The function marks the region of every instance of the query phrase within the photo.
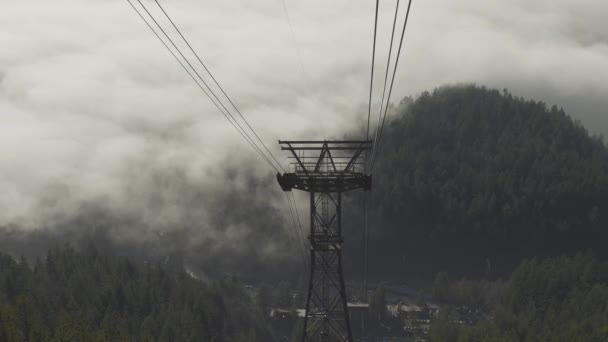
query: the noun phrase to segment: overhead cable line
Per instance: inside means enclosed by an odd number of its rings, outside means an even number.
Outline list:
[[[305,70],[301,51],[298,44],[297,43],[295,31],[293,27],[292,21],[290,16],[286,2],[286,0],[282,0],[282,3],[285,16],[288,26],[289,26],[292,43],[294,45],[300,68],[300,70],[302,74],[305,78],[308,78],[306,73]]]
[[[396,24],[398,14],[399,0],[397,0],[392,30],[387,64],[383,89],[383,92],[378,120],[378,124],[376,128],[372,153],[372,158],[370,168],[370,172],[373,168],[378,151],[383,131],[394,82],[403,42],[405,31],[409,17],[412,1],[413,0],[409,0],[402,30],[398,49],[390,84],[388,96],[386,100],[386,105],[384,105],[384,101],[388,76],[389,71]],[[367,196],[363,197],[364,215],[364,232],[363,281],[364,293],[367,293],[368,242],[369,238],[368,221],[369,217]],[[378,16],[378,10],[379,0],[376,0],[376,12],[375,19],[371,77],[370,94],[370,100],[368,110],[368,123],[366,136],[369,140],[369,127],[370,119],[373,79],[376,39],[376,35]]]
[[[301,228],[301,226],[298,226],[295,214],[294,216],[294,211],[297,211],[297,207],[294,208],[290,199],[289,194],[285,193],[290,213],[293,223],[294,230],[295,236],[294,234],[296,244],[299,251],[302,257],[302,262],[305,272],[308,264],[305,250],[306,251],[303,240],[298,230],[298,227]],[[295,199],[294,201],[294,205],[295,207]]]
[[[363,233],[363,277],[362,281],[364,297],[367,300],[367,282],[368,252],[368,239],[369,235],[368,218],[368,194],[364,192],[363,197],[364,230]],[[370,125],[373,91],[373,87],[375,63],[375,56],[377,36],[378,17],[379,5],[379,0],[376,0],[374,24],[371,71],[369,98],[367,123],[366,136],[366,140],[369,140]],[[368,165],[368,153],[366,150],[364,168],[367,169]]]
[[[401,34],[400,41],[398,49],[395,63],[392,75],[391,83],[389,89],[387,100],[383,115],[382,122],[379,128],[374,144],[371,169],[373,169],[375,160],[377,155],[377,151],[379,147],[385,123],[388,107],[392,93],[395,78],[404,40],[404,36],[408,21],[412,2],[412,0],[409,0],[405,18],[404,23]]]
[[[132,0],[126,0],[153,33],[160,41],[203,92],[237,131],[266,162],[279,174],[279,170],[270,160],[230,112],[230,111],[215,94],[187,58],[141,1],[137,0],[140,5],[158,28],[191,69],[188,68],[169,46],[143,15],[131,1]],[[284,171],[282,166],[267,147],[228,95],[184,36],[167,13],[162,7],[159,2],[154,0],[200,63],[226,98],[274,161]],[[296,234],[296,241],[299,246],[302,253],[304,266],[306,267],[307,260],[304,248],[302,244],[302,228],[295,198],[293,200],[293,208],[288,196],[287,198],[288,204],[294,225],[294,229]],[[194,72],[199,80],[191,73]]]
[[[158,0],[154,0],[157,5],[182,39],[218,88],[248,127],[266,151],[278,166],[285,172],[281,164],[273,154],[238,108],[224,89],[220,84],[199,55],[194,49],[163,7]],[[305,248],[303,247],[302,226],[299,217],[299,215],[295,198],[292,198],[293,204],[290,202],[288,197],[287,199],[296,232],[296,239],[304,258],[304,263],[306,266],[306,257]],[[288,16],[287,17],[291,28],[291,23]],[[287,8],[284,7],[287,16]]]
[[[292,191],[291,194],[291,198],[293,202],[296,216],[299,230],[300,236],[300,240],[303,241],[304,241],[304,237],[305,235],[303,231],[303,227],[301,222],[299,213],[296,200],[295,201],[295,196]]]
[[[376,0],[374,27],[373,43],[372,56],[371,70],[370,83],[369,99],[368,112],[367,124],[366,135],[366,140],[370,139],[369,138],[369,133],[371,113],[373,86],[374,77],[375,59],[376,42],[377,34],[378,13],[379,7],[379,0]],[[367,157],[367,152],[366,155]]]
[[[198,86],[230,123],[251,146],[277,173],[279,170],[263,152],[242,126],[219,99],[194,67],[189,60],[181,51],[151,13],[148,10],[141,0],[136,0],[158,28],[198,78],[200,82],[196,79],[192,73],[167,44],[152,26],[144,17],[140,11],[135,7],[131,0],[127,0],[140,17],[153,32],[160,41],[165,46]]]
[[[252,131],[254,135],[274,161],[280,168],[284,170],[281,164],[275,157],[244,116],[226,92],[213,75],[206,65],[202,60],[198,54],[193,48],[177,26],[165,10],[161,5],[158,0],[154,0],[163,13],[197,59],[222,93],[226,98],[242,119],[250,130]]]
[[[388,55],[388,59],[386,65],[385,75],[384,80],[383,90],[379,112],[375,135],[375,139],[377,138],[382,118],[382,114],[384,106],[384,102],[386,93],[386,89],[388,81],[388,77],[391,64],[392,52],[393,47],[395,30],[396,26],[399,9],[400,0],[397,0],[396,3],[395,13],[393,23]]]
[[[194,67],[190,62],[190,61],[182,52],[179,48],[162,27],[141,1],[142,0],[137,0],[138,2],[150,17],[163,34],[184,60],[205,86],[209,92],[213,97],[212,99],[206,91],[205,93],[218,108],[221,112],[223,110],[219,107],[220,105],[225,112],[232,120],[238,127],[243,133],[254,149],[278,172],[278,170],[261,150],[241,125],[218,97],[213,91]],[[217,104],[219,102],[219,106]]]
[[[284,14],[287,23],[290,31],[290,37],[294,46],[295,51],[297,56],[301,74],[304,78],[308,78],[307,77],[305,70],[301,51],[297,43],[296,36],[292,21],[289,12],[287,5],[286,0],[281,0]],[[302,246],[305,263],[307,266],[308,260],[304,239],[305,234],[304,234],[296,200],[294,195],[292,191],[291,195],[291,199],[293,202],[293,207],[297,220],[297,228],[299,231],[299,239],[302,243],[301,247]],[[289,202],[289,195],[287,199]],[[296,225],[295,221],[293,225]]]

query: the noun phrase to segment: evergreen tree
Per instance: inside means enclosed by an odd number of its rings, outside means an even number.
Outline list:
[[[67,246],[50,250],[44,262],[38,260],[31,269],[25,261],[16,262],[8,256],[0,254],[0,342],[60,342],[117,341],[131,342],[148,341],[228,341],[272,341],[273,339],[254,302],[239,283],[233,280],[220,281],[210,286],[192,278],[182,271],[166,270],[159,265],[138,265],[125,258],[104,256],[94,250],[79,252]]]

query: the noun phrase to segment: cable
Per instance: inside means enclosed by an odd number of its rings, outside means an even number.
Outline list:
[[[290,213],[293,223],[294,230],[296,243],[300,252],[302,259],[304,270],[306,273],[308,263],[307,261],[305,249],[303,242],[298,230],[298,227],[290,199],[289,194],[285,193],[289,208]]]
[[[384,106],[384,102],[385,98],[389,72],[392,55],[392,50],[394,41],[394,37],[396,25],[399,9],[400,0],[397,0],[391,36],[388,57],[386,67],[384,83],[383,87],[383,91],[380,108],[379,110],[378,123],[376,127],[375,137],[374,140],[376,140],[379,132],[382,116]],[[376,155],[372,152],[372,156]]]
[[[136,7],[132,4],[130,0],[127,0],[133,8],[161,42],[169,51],[203,92],[212,102],[229,122],[239,133],[266,162],[278,171],[247,134],[244,130],[229,113],[224,112],[192,74],[190,71],[176,55],[160,36],[152,27]],[[204,81],[177,47],[164,31],[162,28],[142,3],[138,0],[139,3],[168,39],[184,59],[205,85],[208,89],[209,87]]]
[[[140,0],[136,0],[156,25],[171,44],[192,70],[213,96],[212,98],[206,90],[195,80],[195,81],[199,87],[218,109],[228,120],[233,126],[248,142],[273,169],[278,173],[279,171],[257,145],[235,118],[214,93],[198,72],[192,65],[189,60],[181,51],[146,7]],[[151,27],[138,10],[133,5],[130,0],[127,0],[138,13],[150,28]],[[180,63],[192,77],[194,77],[173,52],[172,54],[177,58]],[[153,30],[158,38],[163,42],[163,45],[171,50],[155,31]]]
[[[372,153],[372,159],[370,169],[370,173],[373,169],[382,136],[393,87],[403,43],[405,31],[408,22],[412,1],[413,0],[409,0],[398,49],[388,94],[386,102],[386,106],[384,106],[384,99],[386,88],[388,74],[392,52],[392,47],[394,38],[394,34],[398,12],[399,0],[397,0],[395,15],[391,37],[388,60],[383,93],[378,124],[376,131]],[[364,251],[363,280],[364,294],[367,294],[368,268],[368,248],[369,233],[368,226],[369,212],[367,196],[364,196]],[[370,109],[371,107],[371,88],[370,90]],[[369,132],[369,114],[368,116],[368,134]],[[382,114],[383,105],[384,107],[384,114]],[[372,67],[372,74],[373,72],[373,65]],[[380,118],[382,119],[380,123]]]
[[[140,0],[137,1],[175,49],[213,96],[215,101],[211,96],[199,82],[192,73],[167,44],[131,1],[132,0],[126,0],[149,28],[203,92],[207,96],[223,115],[239,133],[260,155],[278,174],[280,172],[277,168],[262,151],[215,94],[197,71],[192,65],[154,17]],[[178,28],[162,7],[159,2],[155,0],[157,4],[206,71],[211,77],[219,89],[249,128],[268,153],[280,168],[285,171],[282,166],[261,139],[218,82]],[[293,208],[288,194],[286,194],[288,205],[294,226],[296,243],[301,251],[303,264],[305,271],[307,268],[307,260],[304,246],[303,245],[303,233],[295,198],[293,198]]]
[[[375,63],[375,56],[376,44],[377,32],[378,14],[379,4],[379,0],[376,0],[375,16],[374,25],[373,45],[372,54],[372,63],[371,68],[370,87],[369,97],[368,114],[367,123],[366,136],[366,140],[370,139],[369,138],[369,133],[371,113],[372,98],[373,90],[374,71]]]
[[[291,195],[294,206],[295,211],[299,229],[300,233],[300,237],[301,241],[304,241],[304,237],[305,235],[303,231],[302,224],[301,222],[299,213],[296,200],[295,201],[295,196],[292,191],[291,194]]]
[[[300,221],[298,209],[297,204],[295,200],[295,198],[292,192],[292,199],[294,211],[296,215],[297,224],[299,236],[299,240],[301,244],[304,257],[305,265],[307,266],[305,271],[309,270],[308,269],[309,262],[310,258],[310,254],[306,252],[309,251],[304,234],[302,230],[302,226]]]
[[[299,64],[302,75],[309,81],[309,80],[305,71],[302,55],[302,54],[299,47],[297,43],[295,31],[292,24],[290,15],[287,7],[286,0],[282,0],[282,3],[285,16],[288,25],[290,30],[291,39],[295,49]]]
[[[188,74],[201,90],[209,97],[209,95],[205,89],[201,86],[199,82],[192,73],[183,63],[165,42],[149,23],[143,16],[139,10],[134,6],[130,0],[127,1],[145,23],[160,41],[176,60],[180,65]],[[232,122],[220,108],[220,111],[233,126],[235,125]],[[246,138],[242,131],[237,129],[238,132],[246,139]]]
[[[364,237],[363,235],[364,243],[363,249],[364,257],[363,255],[364,260],[363,269],[363,287],[364,293],[367,300],[367,293],[368,271],[368,243],[369,239],[368,218],[368,196],[364,194],[363,199],[364,221]],[[369,195],[371,203],[371,191]]]
[[[231,99],[207,67],[198,54],[193,48],[177,26],[165,10],[161,5],[158,0],[154,0],[163,13],[189,48],[208,74],[212,79],[219,89],[229,102],[236,111],[247,126],[253,133],[254,135],[278,166],[285,172],[285,171],[281,164],[275,157],[250,124],[245,118],[238,108]]]
[[[184,56],[184,55],[158,22],[141,1],[142,0],[137,0],[138,2],[150,17],[176,50],[190,67],[198,77],[215,99],[221,106],[226,112],[238,127],[243,132],[247,139],[252,145],[262,156],[266,161],[270,163],[273,167],[278,173],[278,169],[272,165],[272,164],[264,154],[261,151],[257,145],[244,129],[238,122],[205,81],[195,68],[193,67],[188,58]],[[218,106],[214,100],[210,96],[210,98],[215,105]],[[209,97],[206,91],[205,94]],[[217,108],[221,111],[219,107]]]
[[[367,295],[368,267],[368,236],[369,238],[368,215],[367,200],[368,194],[364,192],[363,197],[364,225],[363,248],[363,277],[362,281],[363,291],[362,291],[364,300],[368,301]],[[374,23],[374,29],[371,70],[369,98],[368,113],[366,135],[366,140],[369,140],[369,135],[371,112],[373,90],[373,86],[375,63],[375,55],[377,35],[378,12],[379,8],[379,0],[376,0],[375,16]],[[368,165],[367,160],[368,154],[366,150],[364,167],[366,170]],[[364,321],[362,320],[362,331],[364,334],[365,328]]]
[[[388,103],[390,102],[390,98],[392,94],[393,87],[397,69],[403,44],[404,36],[408,21],[409,17],[412,0],[409,0],[405,19],[401,35],[400,42],[399,46],[392,76],[391,83],[387,100],[387,104],[384,111],[382,122],[377,140],[376,145],[379,145],[385,123],[388,107]],[[373,166],[373,160],[372,161],[372,168]]]
[[[399,61],[401,51],[404,38],[405,30],[407,26],[412,0],[409,0],[405,19],[401,35],[400,42],[398,50],[395,64],[392,77],[391,83],[387,100],[387,105],[384,112],[382,121],[382,125],[380,127],[379,133],[376,140],[374,144],[374,153],[372,157],[372,163],[371,168],[372,170],[374,165],[375,159],[377,154],[376,151],[379,147],[382,135],[389,103],[393,88],[396,73]]]
[[[290,205],[290,212],[292,215],[292,219],[294,222],[294,227],[299,229],[299,236],[298,234],[298,230],[296,229],[297,241],[296,241],[302,254],[303,258],[303,265],[304,269],[302,274],[307,274],[309,270],[309,265],[311,261],[308,254],[305,252],[307,251],[306,244],[303,237],[304,236],[298,210],[297,203],[294,195],[291,191],[291,195],[293,202],[293,206],[297,219],[297,226],[293,216],[293,212],[291,209],[291,205],[289,202],[289,195],[286,193],[287,200]],[[300,286],[305,288],[305,284],[301,283]]]

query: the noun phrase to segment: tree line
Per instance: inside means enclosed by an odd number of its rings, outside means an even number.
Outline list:
[[[50,250],[44,260],[36,260],[31,266],[23,259],[18,262],[6,255],[0,253],[0,341],[11,342],[44,342],[123,341],[127,342],[152,341],[273,341],[272,337],[259,310],[243,286],[234,280],[228,279],[206,284],[185,273],[182,269],[175,270],[167,269],[160,263],[137,264],[126,258],[102,255],[92,246],[80,252],[68,246]]]
[[[600,342],[608,340],[608,262],[600,262],[589,253],[581,253],[575,256],[525,260],[515,269],[507,281],[490,283],[482,281],[450,281],[445,273],[436,275],[433,296],[446,305],[442,311],[438,319],[433,322],[429,336],[431,342],[442,342],[563,341]],[[472,325],[468,322],[462,323],[462,310],[465,306],[469,311],[478,309],[485,313],[478,322]]]

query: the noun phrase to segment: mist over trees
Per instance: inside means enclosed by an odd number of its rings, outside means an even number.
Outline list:
[[[373,173],[374,184],[370,204],[369,274],[376,279],[422,275],[428,279],[441,270],[432,286],[432,295],[440,302],[456,308],[465,306],[479,310],[479,323],[467,328],[454,323],[460,309],[444,310],[430,333],[431,340],[444,341],[569,340],[578,333],[592,341],[606,338],[606,266],[605,262],[608,218],[604,213],[608,203],[608,152],[601,136],[591,136],[586,129],[557,107],[479,86],[446,86],[400,102],[397,115],[388,122]],[[292,277],[289,273],[300,273],[287,258],[274,258],[290,250],[283,219],[276,206],[268,206],[263,196],[252,202],[234,190],[207,202],[218,215],[207,221],[205,233],[220,233],[230,226],[238,238],[216,247],[213,240],[190,234],[200,228],[197,224],[173,227],[146,235],[144,240],[109,238],[137,225],[102,214],[82,216],[58,228],[28,232],[6,226],[0,235],[0,250],[29,257],[28,261],[0,255],[0,341],[269,341],[273,338],[263,317],[272,306],[295,308],[302,305],[285,282],[271,295],[262,290],[254,297],[234,280],[202,282],[183,272],[184,261],[211,279],[221,279],[222,274],[253,275],[268,281]],[[362,224],[359,196],[349,196],[345,205],[345,274],[355,279],[360,269]],[[386,314],[381,303],[387,301],[381,287],[371,297],[373,316],[381,318]],[[590,248],[598,259],[587,254],[569,258],[531,259],[513,270],[523,258],[571,254]],[[273,183],[253,179],[242,182],[259,195]],[[75,242],[82,248],[52,248],[44,258],[35,259],[40,252],[66,241]],[[195,204],[204,195],[201,189],[186,193],[183,203]],[[263,255],[254,252],[260,240],[269,247]],[[463,274],[482,280],[459,280]],[[96,245],[84,248],[88,241],[95,241]],[[162,264],[168,258],[177,265]],[[198,223],[196,214],[187,219]]]
[[[608,204],[608,152],[600,136],[591,136],[584,127],[555,106],[514,96],[506,90],[500,91],[472,85],[442,87],[422,94],[414,100],[406,97],[401,103],[399,112],[385,129],[376,166],[373,171],[374,183],[370,210],[371,234],[370,254],[377,271],[413,270],[423,272],[430,264],[437,268],[428,271],[430,275],[442,269],[455,269],[479,275],[489,275],[508,272],[523,257],[535,255],[555,255],[590,248],[603,252],[602,242],[608,235],[605,229],[608,219],[604,212]]]
[[[297,273],[289,267],[297,262],[299,255],[293,254],[293,228],[288,219],[287,205],[273,175],[259,177],[226,161],[216,165],[216,170],[227,178],[221,183],[210,187],[207,183],[214,179],[197,182],[184,174],[185,164],[162,170],[150,169],[137,176],[138,187],[147,189],[146,193],[136,192],[129,194],[136,209],[128,207],[128,214],[110,209],[96,203],[85,203],[79,206],[75,217],[66,216],[36,228],[29,228],[17,225],[0,226],[0,250],[17,258],[23,256],[31,262],[38,257],[45,258],[48,249],[58,245],[69,244],[78,249],[86,248],[91,241],[103,253],[126,256],[135,261],[163,261],[168,257],[179,260],[202,276],[213,278],[236,274],[245,279],[266,280],[275,276],[274,280],[280,281],[286,278],[276,269],[291,270],[290,277]],[[52,193],[53,203],[63,201],[62,194]]]
[[[594,137],[559,108],[514,96],[507,92],[475,86],[446,86],[400,102],[396,116],[387,122],[373,176],[370,222],[370,274],[423,273],[431,277],[438,271],[459,268],[465,273],[494,276],[509,273],[523,256],[552,255],[592,248],[601,254],[600,244],[608,235],[604,228],[608,219],[603,213],[608,203],[608,154],[601,137]],[[45,253],[49,247],[69,241],[72,245],[82,245],[92,240],[103,242],[100,248],[139,260],[161,260],[167,256],[183,258],[189,265],[212,277],[225,273],[246,275],[249,279],[274,277],[278,282],[283,275],[275,271],[292,269],[298,258],[293,252],[293,231],[280,192],[276,198],[267,194],[277,190],[274,178],[258,179],[229,164],[225,173],[232,181],[211,191],[181,176],[179,168],[145,176],[141,187],[153,190],[145,206],[160,215],[162,205],[175,203],[174,220],[157,227],[141,222],[141,212],[136,211],[124,217],[110,211],[82,206],[78,216],[63,223],[30,231],[14,226],[0,227],[0,249],[14,256],[25,255],[30,260]],[[356,202],[345,205],[344,225],[347,236],[345,266],[348,275],[358,276],[361,268],[362,236],[359,195]]]

